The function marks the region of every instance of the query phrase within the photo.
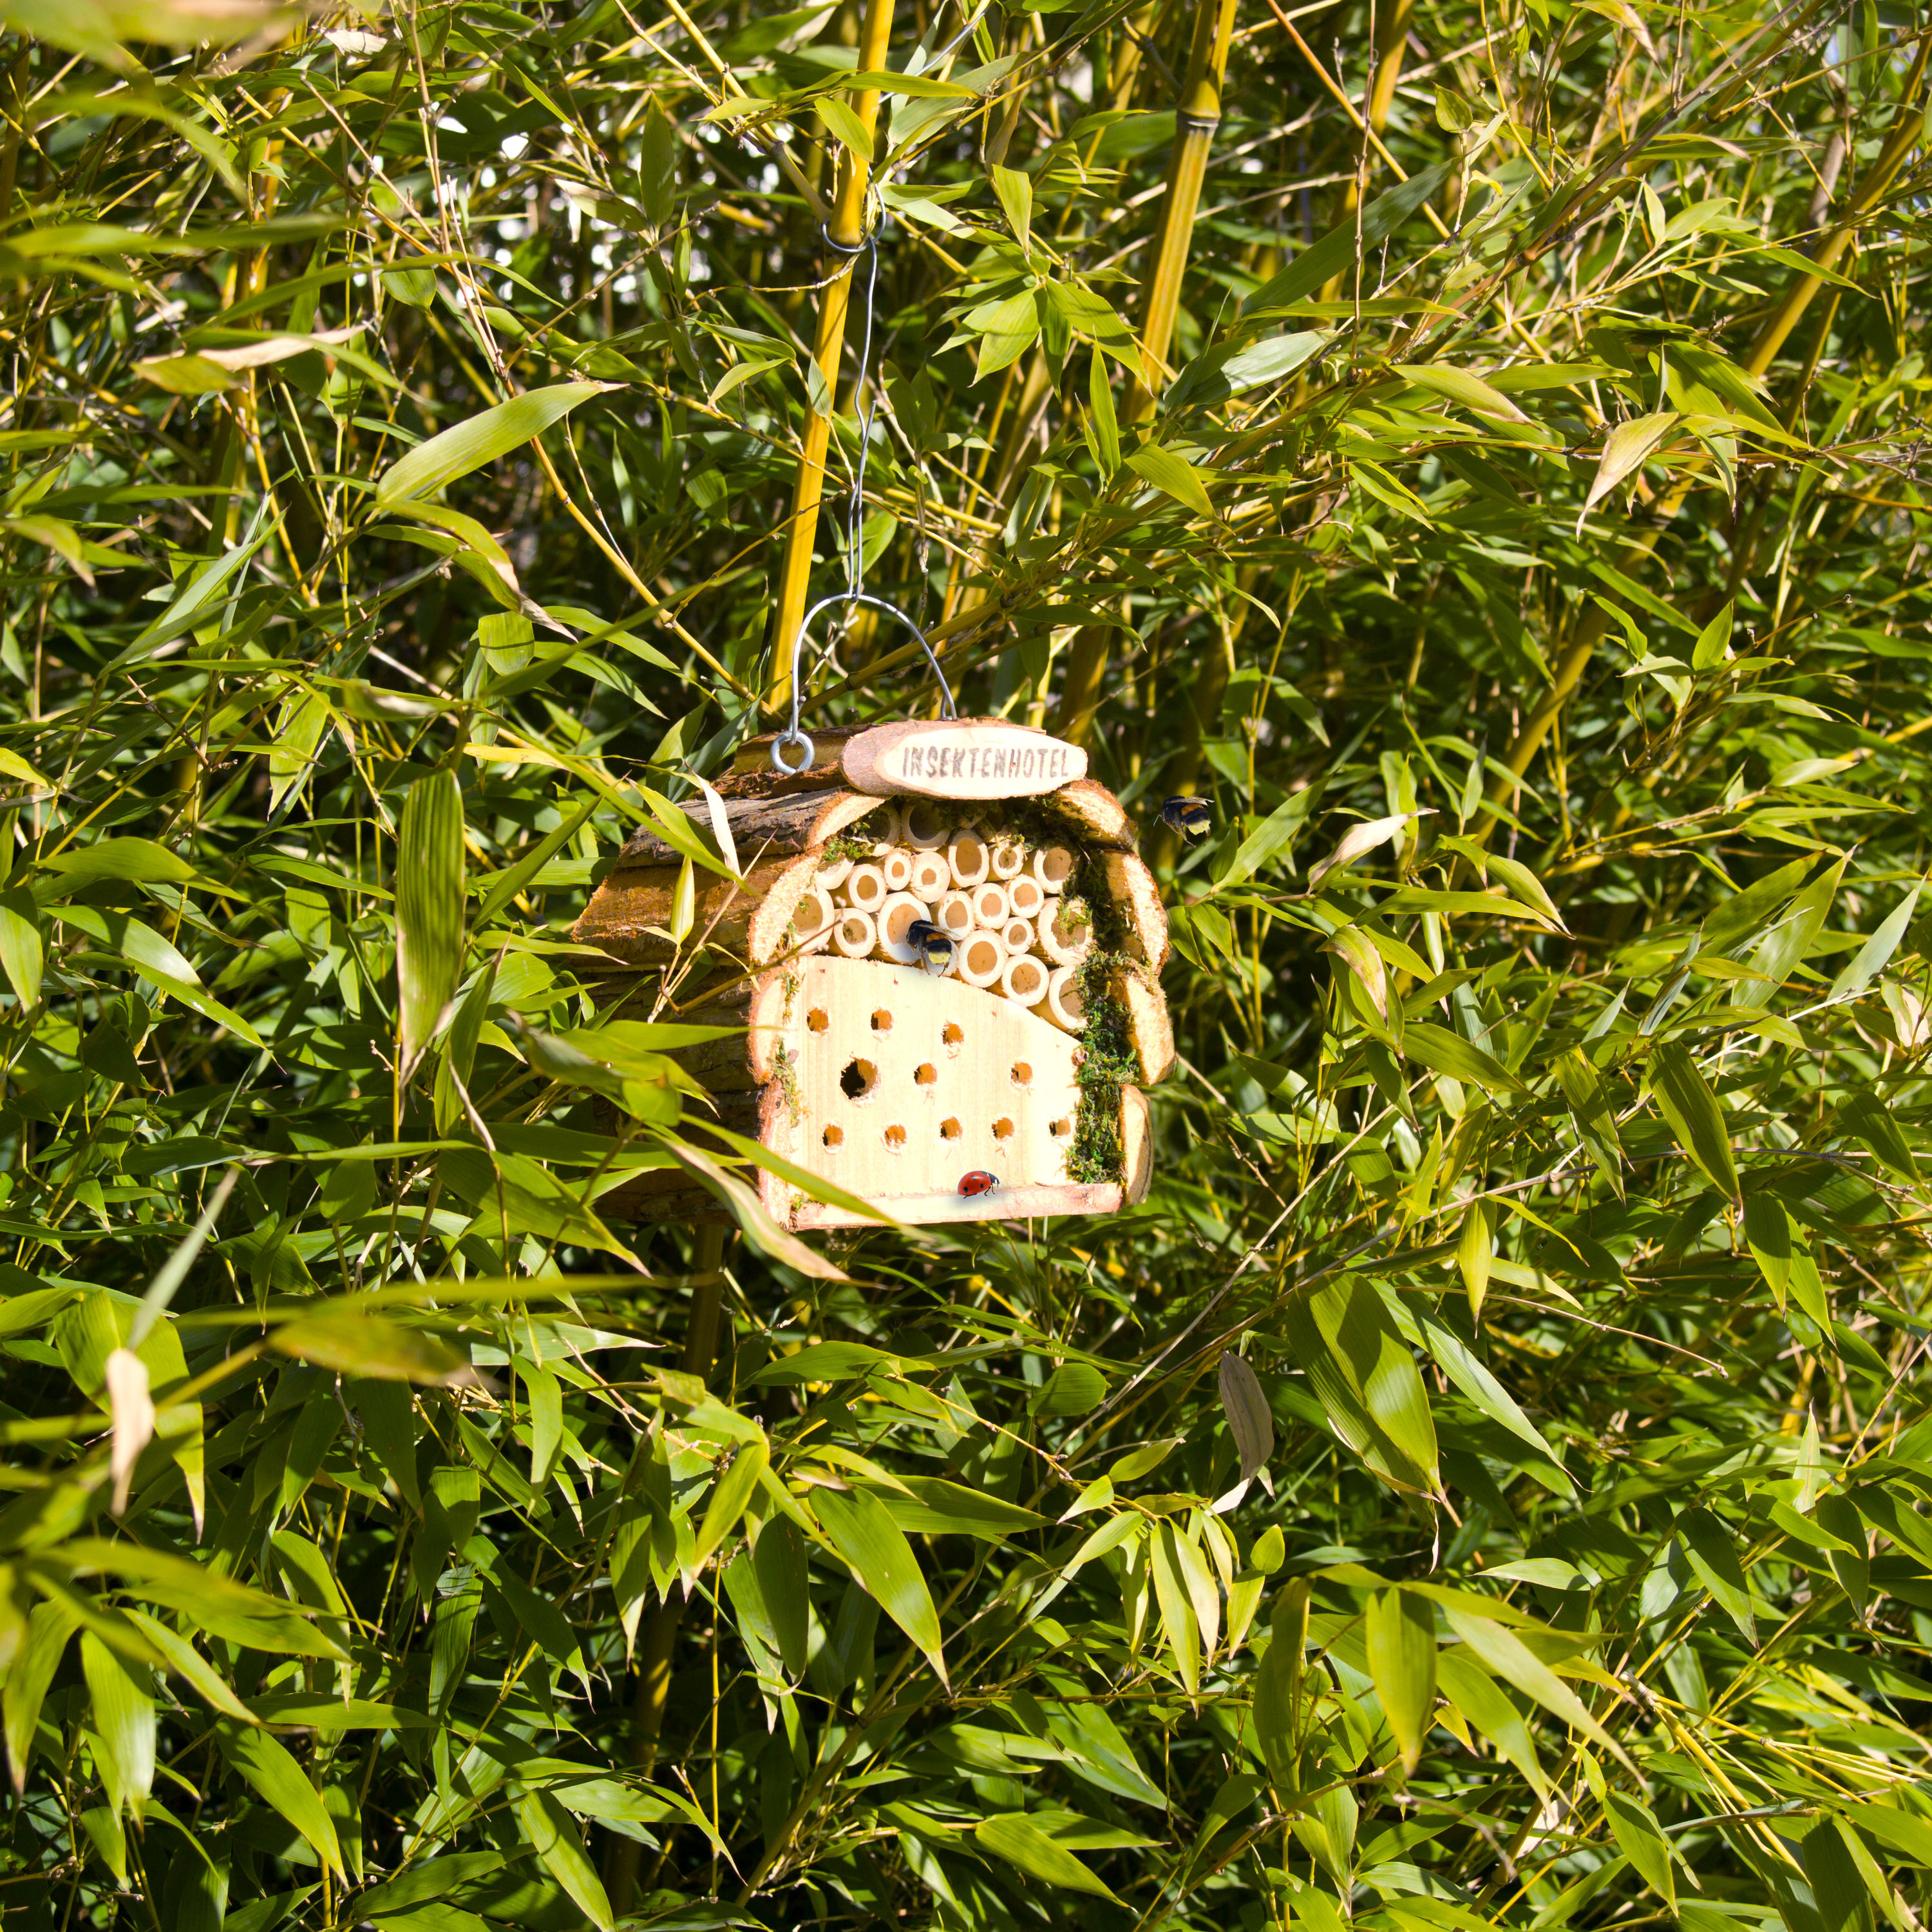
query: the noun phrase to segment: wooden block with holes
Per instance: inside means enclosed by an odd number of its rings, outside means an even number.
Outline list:
[[[626,1010],[745,1029],[689,1052],[687,1066],[715,1097],[717,1120],[837,1191],[913,1224],[1116,1211],[1145,1195],[1153,1149],[1144,1088],[1166,1075],[1174,1049],[1159,975],[1168,950],[1166,916],[1120,802],[1087,776],[1084,753],[1046,734],[993,719],[895,725],[821,738],[818,764],[802,775],[774,772],[766,740],[752,740],[721,785],[726,838],[706,804],[688,807],[694,833],[729,869],[694,865],[674,842],[644,831],[628,843],[576,927],[578,940],[604,949],[635,994]],[[650,1221],[722,1219],[724,1210],[681,1171],[649,1173],[599,1201],[600,1212]],[[774,1219],[794,1229],[862,1225],[868,1217],[762,1168],[744,1172]],[[686,1125],[700,1138],[706,1110],[688,1106]]]

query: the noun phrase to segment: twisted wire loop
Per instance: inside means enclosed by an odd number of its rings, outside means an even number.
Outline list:
[[[792,642],[790,682],[791,698],[789,725],[772,743],[770,755],[774,770],[785,776],[796,776],[812,767],[816,747],[800,727],[803,694],[800,674],[804,644],[813,619],[827,609],[863,605],[898,620],[916,638],[940,688],[944,718],[958,717],[952,692],[926,632],[902,608],[865,590],[863,546],[865,482],[878,404],[876,384],[859,415],[859,447],[846,510],[844,540],[846,589],[818,600],[804,613]],[[822,223],[820,233],[826,248],[844,256],[868,257],[859,366],[854,392],[855,400],[865,394],[872,345],[878,261],[878,242],[886,218],[881,203],[866,234],[856,243],[840,242]],[[800,754],[796,764],[788,762],[788,752]]]
[[[955,720],[958,716],[954,695],[926,632],[903,609],[889,601],[857,589],[834,592],[814,602],[803,615],[792,646],[790,671],[792,698],[789,728],[772,742],[770,754],[773,767],[783,776],[797,776],[810,768],[815,756],[815,746],[800,726],[802,702],[800,673],[804,644],[812,622],[821,612],[836,607],[862,605],[898,620],[915,638],[929,664],[942,695],[942,717]],[[787,748],[799,748],[803,753],[796,764],[788,764],[784,754]]]

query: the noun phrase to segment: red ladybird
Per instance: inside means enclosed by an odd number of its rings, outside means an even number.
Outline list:
[[[997,1177],[985,1170],[974,1170],[965,1174],[958,1186],[961,1196],[970,1198],[989,1194],[997,1190],[1000,1184]]]

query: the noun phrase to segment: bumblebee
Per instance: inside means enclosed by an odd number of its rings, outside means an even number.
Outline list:
[[[1190,796],[1174,796],[1166,798],[1161,811],[1162,820],[1173,831],[1185,837],[1204,836],[1211,829],[1211,806],[1208,800]]]
[[[913,920],[906,929],[906,942],[914,949],[926,971],[933,976],[944,976],[952,965],[956,951],[956,941],[935,922],[925,920]]]

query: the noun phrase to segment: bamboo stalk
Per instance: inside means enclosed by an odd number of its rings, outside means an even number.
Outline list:
[[[1860,221],[1888,188],[1922,135],[1916,104],[1932,52],[1932,34],[1922,34],[1917,56],[1902,90],[1893,128],[1875,161],[1855,191],[1844,216],[1822,240],[1813,258],[1821,269],[1829,270],[1849,244]],[[1578,619],[1570,642],[1557,662],[1552,686],[1522,724],[1502,760],[1512,776],[1492,779],[1487,794],[1490,805],[1497,806],[1528,770],[1612,622],[1603,605],[1594,604]],[[1820,274],[1798,275],[1760,333],[1743,365],[1754,378],[1765,375],[1818,290],[1825,285]],[[1694,487],[1696,476],[1692,472],[1679,478],[1659,502],[1652,526],[1631,540],[1618,560],[1618,568],[1627,573],[1648,559]],[[1487,841],[1498,822],[1494,811],[1486,811],[1471,826],[1469,836],[1480,842]]]
[[[1124,411],[1126,421],[1140,421],[1150,414],[1162,383],[1208,154],[1218,123],[1235,8],[1234,0],[1198,0],[1188,64],[1177,101],[1176,132],[1152,274],[1144,284],[1142,348],[1145,380],[1131,386]]]
[[[806,606],[832,418],[814,410],[808,417],[796,479],[789,532],[772,632],[770,704],[774,708],[790,704],[791,693],[789,658]],[[834,407],[853,278],[860,257],[842,252],[821,295],[814,356]],[[865,209],[871,174],[868,164],[848,153],[844,158],[838,195],[827,232],[840,250],[857,248],[866,233]],[[860,72],[884,70],[892,22],[895,0],[868,0],[856,59]],[[869,140],[875,127],[878,96],[874,90],[854,91],[850,103]]]
[[[1167,361],[1210,148],[1220,117],[1221,97],[1232,37],[1236,0],[1198,0],[1188,63],[1177,100],[1175,139],[1154,259],[1142,290],[1142,379],[1131,383],[1122,412],[1125,422],[1138,422],[1150,415],[1168,372]],[[1114,626],[1083,626],[1070,644],[1059,707],[1059,734],[1071,742],[1084,743],[1090,734],[1105,676]]]

